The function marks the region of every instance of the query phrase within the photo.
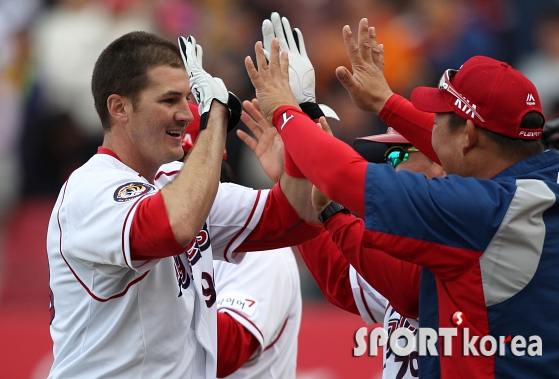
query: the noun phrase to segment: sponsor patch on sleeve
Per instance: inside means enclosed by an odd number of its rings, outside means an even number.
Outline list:
[[[138,197],[142,195],[156,190],[156,188],[148,183],[136,182],[130,182],[119,187],[115,190],[113,197],[116,202],[126,202]]]
[[[252,297],[244,294],[238,291],[233,290],[222,294],[219,294],[217,298],[217,309],[226,308],[237,310],[249,316],[252,316],[258,306],[258,301]]]

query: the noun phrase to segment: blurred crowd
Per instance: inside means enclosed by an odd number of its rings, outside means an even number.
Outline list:
[[[548,121],[559,116],[559,2],[551,0],[296,0],[0,0],[0,229],[10,211],[23,199],[38,196],[55,197],[69,174],[95,153],[102,140],[102,129],[94,109],[90,88],[90,80],[95,60],[105,46],[120,35],[133,30],[153,31],[174,41],[180,35],[193,35],[204,48],[204,68],[210,73],[223,79],[229,89],[243,99],[254,98],[254,90],[244,69],[244,57],[254,54],[254,43],[261,38],[261,21],[275,11],[289,18],[292,27],[299,27],[304,34],[307,52],[316,69],[317,100],[332,107],[342,120],[331,124],[335,135],[350,145],[355,137],[384,132],[386,127],[374,116],[358,110],[334,75],[335,67],[342,65],[349,67],[341,32],[346,23],[355,30],[361,17],[368,17],[369,24],[376,27],[378,41],[385,45],[386,77],[394,92],[407,97],[417,85],[435,85],[442,72],[448,68],[457,68],[472,55],[484,55],[509,62],[531,79],[539,91]],[[271,184],[263,175],[251,153],[233,133],[227,143],[228,159],[238,176],[238,183],[255,187],[265,187]]]

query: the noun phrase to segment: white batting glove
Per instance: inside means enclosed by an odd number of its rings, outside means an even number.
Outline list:
[[[262,26],[264,51],[268,59],[271,46],[271,41],[275,36],[279,40],[280,50],[289,52],[289,80],[291,89],[302,109],[306,113],[313,119],[317,119],[321,116],[326,116],[339,120],[337,114],[329,107],[325,105],[317,105],[315,91],[315,73],[313,65],[307,55],[302,32],[297,28],[292,30],[288,19],[280,16],[277,12],[273,12],[270,19],[264,20]]]
[[[213,77],[204,70],[202,66],[202,61],[203,51],[200,45],[197,45],[194,37],[190,36],[188,38],[178,37],[178,42],[182,58],[190,79],[190,88],[196,99],[198,106],[199,113],[201,117],[200,130],[206,129],[211,105],[214,99],[218,101],[229,108],[231,117],[231,109],[228,105],[228,101],[232,93],[228,92],[226,87],[221,78]]]

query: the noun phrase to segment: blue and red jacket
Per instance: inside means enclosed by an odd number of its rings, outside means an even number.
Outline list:
[[[452,350],[449,355],[443,355],[443,338],[439,337],[436,345],[437,353],[420,358],[420,378],[515,378],[556,377],[559,372],[559,327],[555,319],[559,311],[559,208],[557,204],[559,165],[559,154],[555,151],[549,151],[524,160],[510,167],[491,179],[464,178],[455,175],[427,180],[423,175],[402,171],[398,173],[386,165],[369,164],[347,145],[321,131],[306,115],[292,107],[282,107],[274,114],[274,124],[283,126],[280,132],[287,149],[304,175],[332,199],[344,205],[365,219],[364,244],[372,249],[377,249],[402,260],[422,266],[420,290],[419,315],[420,328],[455,328],[452,318],[456,312],[462,312],[466,319],[456,330],[458,336],[452,337]],[[345,256],[352,265],[375,264],[374,255],[366,257]],[[491,352],[491,340],[496,341],[496,352]],[[421,145],[414,141],[415,146],[424,151]],[[519,348],[523,340],[528,347]],[[464,339],[470,344],[464,349]],[[349,215],[335,215],[332,219]],[[402,276],[393,280],[407,280]],[[480,350],[480,340],[485,342]]]

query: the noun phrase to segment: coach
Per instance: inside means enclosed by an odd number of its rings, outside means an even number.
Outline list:
[[[438,88],[417,88],[412,95],[412,104],[422,111],[435,113],[432,131],[432,146],[448,176],[431,180],[406,172],[395,172],[390,167],[368,163],[348,146],[323,132],[301,111],[289,89],[286,53],[279,54],[278,42],[274,40],[268,65],[260,43],[255,44],[258,71],[248,56],[246,64],[264,115],[278,128],[286,148],[303,174],[329,197],[365,218],[365,244],[380,249],[397,258],[422,266],[419,312],[420,327],[437,331],[441,328],[453,328],[454,337],[447,339],[439,338],[433,351],[420,358],[420,378],[509,378],[554,377],[559,370],[559,330],[555,319],[559,309],[559,255],[559,209],[557,205],[559,162],[557,151],[544,151],[539,140],[544,122],[538,93],[530,81],[507,64],[485,57],[472,57],[458,70],[447,70],[441,78]],[[359,43],[355,43],[348,26],[344,27],[344,36],[354,71],[365,67],[374,74],[382,76],[375,67],[370,48],[366,49],[370,31],[365,19],[361,21],[359,32]],[[376,263],[373,258],[366,256],[346,256],[352,264]],[[466,316],[453,323],[453,317],[458,312]],[[329,218],[351,217],[341,212]]]

